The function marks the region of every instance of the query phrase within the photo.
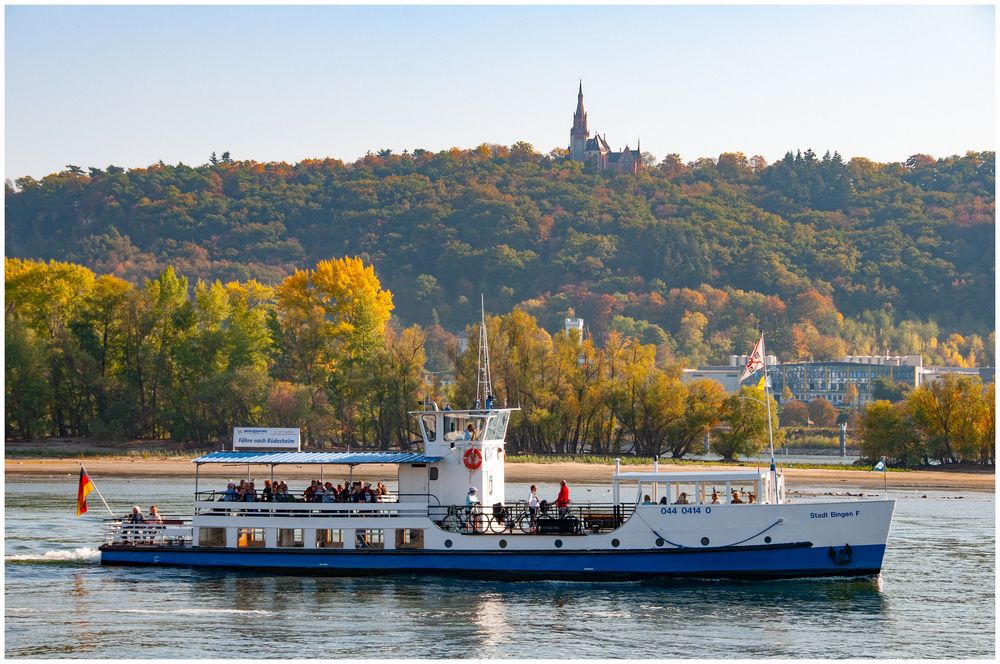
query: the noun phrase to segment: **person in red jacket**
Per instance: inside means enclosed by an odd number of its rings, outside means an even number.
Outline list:
[[[558,507],[559,518],[565,517],[568,512],[568,507],[570,502],[569,491],[566,481],[562,480],[560,483],[560,490],[554,504]]]

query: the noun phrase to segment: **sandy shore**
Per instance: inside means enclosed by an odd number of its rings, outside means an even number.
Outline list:
[[[84,460],[89,473],[94,476],[194,477],[195,469],[189,457],[179,457],[151,459],[115,457],[97,457]],[[571,483],[598,483],[611,481],[612,467],[598,464],[568,463],[509,463],[506,468],[507,482],[554,482],[563,479]],[[995,474],[991,470],[955,472],[951,471],[921,470],[888,473],[888,486],[897,489],[967,489],[985,491],[995,491]],[[784,469],[790,490],[800,486],[829,486],[843,489],[882,488],[883,474],[864,470],[791,469]],[[9,459],[4,462],[6,476],[29,475],[61,475],[79,473],[78,460],[69,458],[53,459]],[[365,479],[395,479],[395,466],[384,464],[354,467],[353,476]],[[245,473],[246,465],[203,465],[200,472],[202,477],[238,477]],[[314,466],[281,466],[280,473],[281,478],[310,478],[319,476],[319,469]],[[665,465],[660,468],[663,472],[728,469],[733,467],[708,465],[686,466]],[[324,466],[324,475],[330,478],[346,476],[346,467]],[[264,477],[269,471],[264,467],[255,467],[254,477]],[[628,471],[650,471],[652,466],[627,466]]]

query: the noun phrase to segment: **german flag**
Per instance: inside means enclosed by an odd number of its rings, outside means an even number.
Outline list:
[[[87,512],[88,509],[86,500],[88,495],[94,490],[94,486],[82,465],[81,466],[77,503],[77,511],[76,516],[78,517]]]

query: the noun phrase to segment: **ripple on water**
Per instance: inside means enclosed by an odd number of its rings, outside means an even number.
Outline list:
[[[59,479],[32,483],[7,482],[5,654],[9,657],[192,658],[359,658],[592,658],[871,657],[984,658],[994,656],[994,507],[992,494],[966,494],[963,500],[910,499],[898,502],[883,574],[876,581],[812,580],[763,582],[658,582],[654,583],[488,582],[431,577],[361,578],[282,576],[206,570],[100,567],[95,543],[100,539],[100,517],[75,519],[71,512],[76,488]],[[153,486],[147,481],[104,481],[100,487],[113,506],[132,505],[138,491],[147,493],[140,502],[174,506],[181,512],[189,502],[191,486],[187,480],[158,479]],[[132,636],[137,633],[152,635],[137,647]]]

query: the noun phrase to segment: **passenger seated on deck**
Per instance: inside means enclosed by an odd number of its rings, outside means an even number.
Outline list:
[[[336,502],[336,493],[334,487],[332,483],[328,481],[325,484],[323,488],[324,490],[323,495],[322,502],[327,503],[331,503]]]
[[[714,489],[711,496],[711,504],[720,504],[720,499],[719,494]]]
[[[465,433],[464,440],[476,440],[476,432],[475,428],[473,424],[469,424]]]
[[[681,492],[679,495],[678,500],[673,504],[678,505],[685,505],[689,504],[686,492]]]
[[[159,513],[157,507],[154,505],[150,507],[150,512],[146,519],[146,523],[161,524],[163,523],[163,518]]]
[[[380,501],[386,496],[388,495],[388,491],[384,484],[380,481],[378,481],[376,486],[375,491]]]
[[[644,496],[642,502],[643,505],[650,505],[654,504],[649,494],[645,495]]]
[[[260,498],[264,502],[271,502],[273,498],[273,489],[270,480],[264,480],[264,487],[262,490]]]
[[[227,489],[223,492],[221,500],[229,502],[236,501],[239,499],[239,495],[236,489],[235,483],[229,482],[227,486]]]
[[[247,486],[244,495],[243,500],[246,502],[253,502],[257,501],[258,495],[253,482],[250,482]]]
[[[659,503],[659,504],[664,505],[665,505],[668,503],[667,498],[668,497],[664,496],[660,498]]]
[[[756,499],[754,494],[749,492],[748,497],[748,504],[752,504],[756,503]]]
[[[132,509],[130,514],[125,517],[125,522],[132,524],[141,524],[145,523],[143,515],[139,506],[135,505]]]
[[[739,493],[736,489],[733,489],[730,504],[743,504],[744,501],[740,500]]]

